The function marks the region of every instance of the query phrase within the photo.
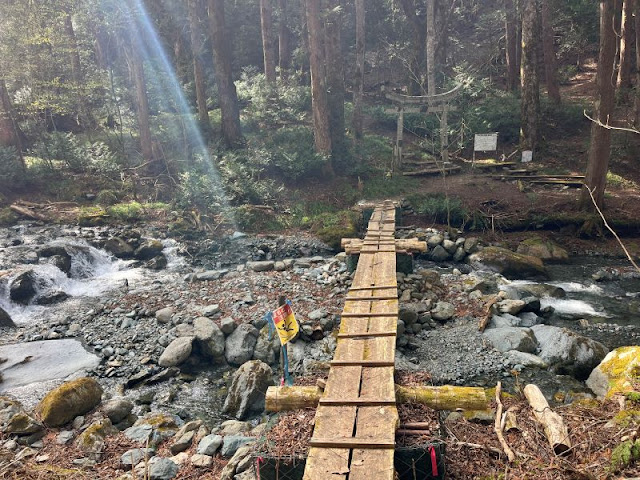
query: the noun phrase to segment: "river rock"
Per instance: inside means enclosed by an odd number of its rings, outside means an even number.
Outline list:
[[[521,300],[516,300],[506,299],[499,302],[497,306],[500,312],[512,315],[517,315],[521,311],[522,311],[525,305],[525,302]]]
[[[531,295],[530,297],[521,298],[525,305],[521,311],[524,312],[531,312],[536,313],[540,311],[541,305],[540,299]]]
[[[36,276],[33,270],[28,270],[18,275],[10,284],[10,297],[14,302],[26,305],[36,294]]]
[[[276,354],[279,348],[280,344],[279,338],[277,334],[271,334],[268,324],[261,328],[259,336],[254,350],[253,357],[254,360],[259,360],[270,365],[274,364],[276,361]]]
[[[410,325],[415,324],[418,320],[418,314],[415,310],[407,308],[401,308],[399,312],[399,319],[403,321],[405,325]]]
[[[234,477],[236,470],[240,463],[244,461],[248,456],[252,455],[252,447],[248,446],[243,446],[237,450],[233,456],[225,466],[222,471],[219,480],[235,480]]]
[[[173,308],[169,307],[166,307],[156,311],[155,315],[156,319],[159,323],[166,324],[170,323],[174,312]]]
[[[432,252],[430,253],[430,257],[432,261],[437,262],[442,262],[448,260],[451,256],[449,252],[441,245],[436,245]]]
[[[232,317],[224,317],[220,322],[220,328],[222,332],[226,335],[230,335],[236,329],[237,325],[235,321]]]
[[[213,456],[218,450],[221,446],[223,442],[223,438],[221,435],[211,434],[201,439],[198,445],[196,450],[198,454]]]
[[[427,244],[429,248],[434,248],[439,245],[443,242],[444,238],[441,234],[437,234],[430,236],[427,240]]]
[[[165,348],[158,361],[158,365],[165,367],[171,367],[179,365],[188,359],[192,351],[192,345],[194,338],[190,336],[183,337],[179,337],[174,340]]]
[[[189,431],[182,434],[176,434],[175,439],[170,447],[170,450],[173,455],[175,455],[186,450],[190,447],[194,437],[196,433],[195,431]]]
[[[5,434],[28,435],[44,431],[44,426],[32,416],[23,411],[12,416],[6,425],[2,430]]]
[[[221,451],[221,455],[226,458],[232,457],[238,452],[239,448],[255,441],[255,438],[242,436],[238,435],[228,435],[224,437]]]
[[[125,470],[130,470],[142,461],[146,459],[150,459],[155,453],[155,449],[151,448],[135,448],[127,451],[121,455],[120,460],[120,466]]]
[[[227,337],[225,345],[225,358],[229,364],[238,366],[246,362],[252,358],[254,350],[259,334],[258,330],[251,324],[241,324]]]
[[[633,381],[637,381],[640,376],[640,346],[627,346],[625,347],[620,347],[608,353],[598,366],[591,373],[586,382],[587,386],[599,397],[609,396],[616,393],[633,390]]]
[[[60,290],[52,291],[46,292],[36,298],[34,302],[37,305],[51,305],[62,302],[70,297],[68,294]]]
[[[126,418],[130,414],[133,409],[133,402],[127,398],[123,397],[116,397],[104,403],[102,407],[103,413],[110,419],[113,424],[117,424]]]
[[[203,468],[204,467],[209,467],[212,465],[213,461],[213,457],[207,455],[197,454],[196,454],[191,457],[191,464],[195,467]]]
[[[555,366],[559,373],[569,373],[579,379],[586,379],[594,368],[601,362],[608,352],[607,348],[601,343],[583,336],[564,328],[546,325],[536,325],[531,328],[540,344],[540,357],[551,366]]]
[[[139,260],[150,260],[162,253],[163,247],[162,243],[158,240],[149,240],[144,242],[136,249],[134,253],[134,257]]]
[[[85,429],[78,437],[75,443],[82,451],[97,454],[101,454],[104,449],[105,441],[107,436],[118,433],[118,430],[113,427],[111,421],[108,419],[102,419],[94,422]]]
[[[177,475],[179,467],[174,462],[167,458],[154,457],[148,462],[149,468],[149,474],[148,476],[149,480],[171,480]]]
[[[561,298],[566,298],[566,291],[560,287],[543,283],[533,283],[529,284],[524,284],[509,286],[517,292],[521,298],[530,296],[534,296],[540,298],[544,297]]]
[[[49,262],[64,273],[67,274],[70,272],[72,263],[71,260],[71,256],[65,252],[65,255],[54,255],[50,257]]]
[[[566,250],[550,240],[546,240],[539,237],[533,237],[525,240],[520,243],[517,248],[517,252],[523,254],[539,258],[544,261],[555,262],[566,262],[569,258],[568,252]]]
[[[11,317],[1,306],[0,308],[0,328],[16,328],[16,326]]]
[[[125,259],[132,258],[134,254],[134,249],[125,241],[121,238],[117,237],[110,237],[105,243],[103,249],[110,253],[116,257],[121,259]]]
[[[465,240],[465,241],[463,245],[464,249],[467,254],[471,254],[476,252],[478,249],[479,242],[478,238],[474,237],[470,237]]]
[[[225,344],[225,339],[224,335],[218,326],[213,321],[206,317],[198,317],[193,321],[194,332],[196,339],[196,343],[201,353],[205,356],[211,358],[216,358],[220,357],[224,354]]]
[[[254,261],[250,262],[246,262],[246,268],[255,272],[264,272],[273,270],[275,265],[275,261]]]
[[[533,354],[514,350],[509,351],[505,352],[504,356],[511,365],[522,365],[526,367],[548,368],[547,363],[538,356]]]
[[[451,303],[440,301],[436,305],[431,311],[431,315],[433,319],[443,322],[448,320],[452,318],[455,312],[455,307]]]
[[[266,364],[258,360],[253,360],[245,363],[234,373],[230,389],[224,403],[223,412],[236,417],[238,419],[246,418],[250,413],[261,412],[264,410],[265,398],[267,388],[273,384],[273,373],[271,368]]]
[[[168,264],[168,259],[163,253],[154,257],[150,260],[145,263],[144,266],[149,269],[154,270],[162,270],[166,268]]]
[[[519,254],[503,248],[497,247],[487,247],[468,257],[468,261],[474,268],[492,271],[511,278],[548,277],[548,273],[543,263],[540,259],[531,256]]]
[[[506,352],[510,350],[517,350],[522,352],[531,353],[535,352],[537,345],[535,337],[531,329],[526,328],[504,327],[486,330],[483,335],[493,345],[495,349],[502,352]]]
[[[36,409],[45,424],[51,427],[56,427],[61,426],[71,421],[76,417],[84,414],[96,407],[100,402],[103,391],[102,388],[94,378],[84,377],[63,384],[48,393],[38,405]]]

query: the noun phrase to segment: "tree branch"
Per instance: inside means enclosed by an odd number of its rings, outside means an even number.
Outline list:
[[[613,130],[624,131],[633,133],[638,134],[640,134],[640,130],[635,129],[631,128],[619,127],[615,127],[608,124],[608,120],[607,119],[607,124],[602,123],[600,120],[597,120],[591,117],[587,114],[585,109],[585,111],[583,111],[584,116],[591,121],[601,127],[609,130]]]

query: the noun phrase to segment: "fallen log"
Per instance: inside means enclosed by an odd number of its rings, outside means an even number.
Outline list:
[[[20,215],[34,220],[45,221],[49,221],[48,217],[39,213],[30,210],[30,209],[15,204],[11,204],[9,208]]]
[[[396,399],[398,403],[418,403],[426,405],[436,410],[488,410],[488,400],[484,389],[477,387],[429,386],[407,387],[396,385]],[[316,408],[323,393],[318,386],[302,386],[284,387],[269,387],[267,391],[265,407],[267,411],[274,412],[287,411],[305,408]]]
[[[560,455],[568,451],[571,447],[571,442],[569,437],[568,430],[561,416],[551,410],[547,401],[537,385],[529,384],[524,389],[524,394],[532,408],[536,420],[543,426],[545,434],[556,455]]]
[[[394,243],[397,250],[401,250],[411,253],[427,252],[427,246],[426,242],[418,240],[417,238],[412,238],[410,239],[395,239]],[[349,255],[354,254],[358,254],[360,250],[365,248],[364,241],[365,240],[352,238],[343,238],[341,241],[341,246]]]
[[[494,306],[500,299],[499,295],[495,295],[488,301],[485,307],[485,311],[483,316],[480,320],[479,325],[479,331],[483,333],[493,315],[494,310]]]
[[[497,408],[494,426],[494,430],[497,436],[503,450],[507,456],[508,459],[511,463],[515,461],[515,455],[513,451],[509,446],[504,438],[502,431],[503,431],[502,418],[503,405],[500,398],[501,388],[501,382],[498,382],[496,387],[495,394]]]

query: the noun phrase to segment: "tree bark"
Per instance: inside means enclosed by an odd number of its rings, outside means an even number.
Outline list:
[[[522,150],[530,150],[535,151],[538,139],[539,105],[538,47],[539,29],[538,0],[524,0],[523,4],[522,33],[522,53],[521,76],[521,123],[520,142]]]
[[[244,143],[241,130],[237,92],[232,76],[232,67],[229,48],[230,44],[230,38],[226,30],[224,6],[224,0],[208,0],[209,15],[212,43],[214,65],[221,111],[222,135],[225,145],[229,148],[234,148]]]
[[[436,48],[435,13],[436,0],[427,0],[427,13],[426,46],[426,57],[427,79],[427,89],[428,95],[436,95],[436,75],[435,54]]]
[[[613,2],[609,0],[600,0],[600,48],[596,80],[597,87],[595,105],[595,111],[593,117],[596,121],[591,125],[591,141],[588,158],[585,183],[581,196],[581,209],[590,211],[594,210],[593,204],[587,188],[591,190],[598,207],[603,208],[606,179],[610,157],[611,135],[611,130],[600,126],[597,122],[608,125],[614,109],[614,102],[615,90],[611,80],[613,74],[616,49],[616,35],[613,28],[615,15],[615,8]]]
[[[332,149],[329,122],[329,113],[325,72],[325,63],[323,41],[323,31],[321,23],[321,0],[305,0],[307,24],[309,39],[309,50],[312,94],[312,111],[315,149],[319,153],[329,156]],[[328,161],[325,173],[333,175],[331,165]]]
[[[275,52],[273,38],[273,12],[271,0],[260,0],[261,31],[263,48],[264,70],[267,82],[271,84],[275,84],[276,78],[276,65]]]
[[[289,26],[288,4],[287,0],[278,0],[279,25],[278,42],[279,64],[281,78],[286,79],[291,62],[291,32]]]
[[[405,15],[411,27],[412,37],[412,52],[409,64],[410,75],[408,89],[409,95],[418,95],[423,94],[423,51],[426,41],[426,25],[417,14],[415,5],[413,0],[400,0],[400,4]]]
[[[533,411],[534,416],[538,422],[542,425],[547,438],[556,455],[560,455],[570,450],[572,446],[567,427],[561,416],[552,411],[546,399],[538,387],[533,384],[529,384],[524,388],[523,392]]]
[[[76,85],[80,85],[82,82],[81,64],[76,35],[73,27],[71,13],[67,12],[64,18],[64,24],[65,32],[69,40],[71,66],[72,78]]]
[[[634,107],[635,115],[634,124],[637,128],[640,124],[640,91],[638,91],[640,88],[640,1],[636,1],[635,6],[635,13],[634,17],[635,23],[635,41],[636,63],[636,69],[635,73],[636,81],[636,90],[634,98]]]
[[[132,74],[134,80],[136,93],[136,102],[141,152],[144,161],[152,165],[154,162],[152,139],[150,128],[149,110],[143,61],[139,53],[141,49],[139,42],[132,40],[129,46],[129,57]],[[155,169],[152,166],[151,170]]]
[[[635,6],[634,0],[624,0],[622,11],[620,49],[620,54],[619,67],[617,81],[617,89],[628,89],[632,87],[632,76],[631,76],[633,60],[632,49],[632,45],[634,41],[633,29],[634,25],[633,14]]]
[[[354,99],[353,122],[354,139],[356,143],[362,139],[363,133],[363,115],[364,79],[365,57],[365,35],[366,13],[364,0],[355,0],[356,24],[356,66],[354,80]]]
[[[561,103],[561,98],[557,75],[557,62],[554,47],[554,34],[550,14],[550,9],[549,0],[542,0],[541,11],[542,28],[543,50],[544,57],[545,79],[549,98],[556,103]]]
[[[7,147],[14,147],[18,154],[23,170],[25,167],[24,158],[22,154],[22,143],[21,138],[22,134],[16,121],[13,109],[4,78],[0,78],[0,146]]]
[[[200,19],[204,17],[204,5],[202,0],[189,0],[189,22],[194,74],[194,79],[199,122],[202,129],[208,133],[210,129],[210,125],[207,105],[206,84],[203,61],[202,57],[205,43],[200,25]]]
[[[345,126],[344,103],[345,92],[344,81],[344,70],[341,40],[342,12],[342,0],[325,0],[326,6],[324,17],[325,21],[325,49],[327,88],[327,96],[329,111],[329,126],[331,138],[332,156],[333,163],[335,169],[337,161],[345,156],[346,145],[345,138]]]
[[[519,68],[517,56],[518,45],[517,22],[517,12],[514,0],[504,0],[505,20],[506,44],[506,49],[505,47],[507,70],[507,90],[512,91],[516,91],[519,84]]]

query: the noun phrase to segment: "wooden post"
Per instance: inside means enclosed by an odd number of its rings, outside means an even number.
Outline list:
[[[449,158],[448,145],[448,103],[443,104],[443,108],[440,125],[441,147],[441,153],[443,164],[446,168],[446,161],[447,163]]]
[[[403,135],[404,111],[404,105],[398,106],[397,130],[396,145],[395,149],[394,170],[401,170],[402,166]]]

